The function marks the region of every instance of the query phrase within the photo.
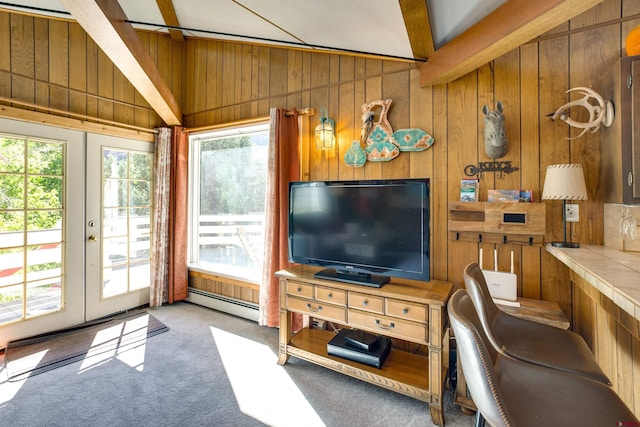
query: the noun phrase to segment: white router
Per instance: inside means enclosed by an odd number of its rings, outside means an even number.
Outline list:
[[[517,277],[514,273],[514,259],[513,250],[511,253],[511,272],[504,272],[498,271],[497,250],[494,249],[494,270],[482,270],[490,294],[496,303],[501,304],[519,306],[517,302]],[[480,249],[479,258],[479,263],[482,269],[482,249]]]

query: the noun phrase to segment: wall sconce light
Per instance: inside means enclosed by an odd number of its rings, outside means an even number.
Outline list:
[[[316,144],[316,148],[324,150],[333,148],[335,141],[335,121],[327,117],[327,112],[325,108],[321,107],[320,110],[320,123],[316,127],[314,133]]]
[[[566,200],[587,200],[588,198],[582,165],[580,164],[559,164],[555,165],[549,165],[547,168],[541,200],[563,200],[563,222],[564,242],[552,242],[552,246],[564,248],[580,248],[579,243],[571,242],[567,242],[566,224],[567,224],[566,215],[567,211],[566,204]]]

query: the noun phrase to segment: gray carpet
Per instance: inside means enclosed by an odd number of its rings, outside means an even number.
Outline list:
[[[116,351],[80,361],[16,382],[8,382],[3,357],[0,367],[0,424],[16,426],[258,426],[432,426],[427,404],[334,372],[292,357],[284,367],[277,365],[278,329],[259,327],[253,322],[187,303],[178,303],[148,310],[170,330],[120,352]],[[464,415],[452,402],[452,393],[448,389],[445,395],[446,426],[474,426],[474,417]]]
[[[5,354],[5,362],[9,381],[21,380],[77,361],[94,357],[100,357],[105,353],[123,352],[135,346],[151,337],[168,330],[166,326],[144,310],[134,311],[87,323],[60,331],[44,334],[29,338],[9,342]]]

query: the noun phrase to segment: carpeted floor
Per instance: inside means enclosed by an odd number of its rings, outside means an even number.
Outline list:
[[[6,365],[0,363],[0,424],[14,427],[63,426],[295,426],[432,426],[427,404],[292,357],[284,367],[277,365],[278,330],[259,326],[253,322],[187,303],[178,303],[147,311],[170,329],[166,332],[127,348],[84,359],[19,381],[8,381]],[[475,418],[463,414],[452,402],[452,392],[445,392],[445,418],[447,426],[473,426]]]
[[[71,328],[30,338],[9,342],[5,354],[5,362],[9,381],[15,381],[45,372],[77,361],[101,356],[106,353],[122,352],[153,336],[168,330],[166,326],[144,310],[137,310],[114,316]]]

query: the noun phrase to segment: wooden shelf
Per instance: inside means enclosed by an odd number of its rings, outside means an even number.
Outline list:
[[[546,208],[543,203],[501,203],[479,202],[449,202],[449,238],[453,240],[480,241],[492,243],[498,243],[516,239],[520,241],[531,243],[543,243],[545,231],[545,214]]]
[[[520,305],[519,307],[497,304],[500,309],[505,312],[514,316],[563,329],[567,330],[570,326],[569,320],[556,302],[523,298],[518,298],[517,301]]]
[[[318,329],[309,329],[305,328],[292,337],[287,347],[287,353],[297,357],[364,381],[368,382],[428,403],[430,399],[428,371],[428,357],[413,354],[396,349],[392,349],[381,369],[370,366],[346,359],[330,355],[327,351],[327,344],[335,335],[331,332]]]

